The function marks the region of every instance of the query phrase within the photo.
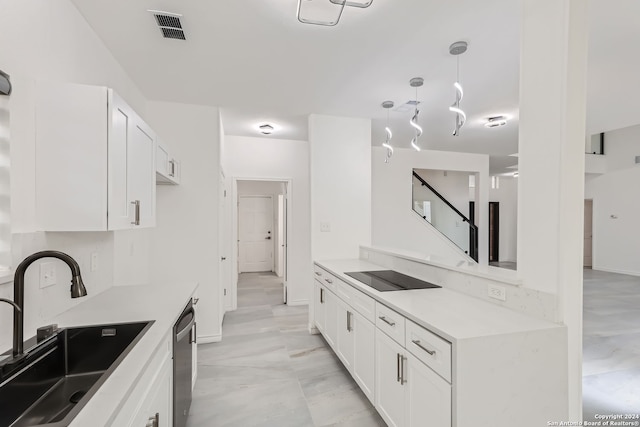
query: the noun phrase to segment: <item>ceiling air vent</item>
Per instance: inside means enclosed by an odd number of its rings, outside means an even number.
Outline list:
[[[180,19],[183,15],[179,14],[155,10],[147,10],[154,15],[156,22],[159,27],[164,38],[186,40],[185,34]]]

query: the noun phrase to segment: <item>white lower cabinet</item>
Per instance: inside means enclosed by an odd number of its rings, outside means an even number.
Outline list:
[[[137,413],[134,421],[130,427],[171,427],[173,423],[172,405],[173,407],[172,394],[173,390],[172,383],[172,369],[171,365],[172,359],[167,359],[159,372],[142,405],[141,410]]]
[[[353,373],[354,365],[355,333],[352,323],[353,321],[353,309],[343,301],[339,299],[338,303],[337,322],[338,328],[336,353],[337,355],[349,372]]]
[[[356,311],[353,315],[352,320],[352,326],[354,338],[354,346],[353,377],[369,400],[374,404],[375,376],[375,325],[366,319],[366,318]]]
[[[338,333],[338,299],[332,292],[325,288],[324,290],[325,320],[325,338],[332,348],[336,348]]]
[[[314,321],[317,328],[322,333],[326,340],[335,351],[337,341],[338,327],[338,301],[336,296],[323,285],[314,280]]]
[[[113,421],[110,427],[167,427],[172,426],[173,394],[173,368],[171,332],[169,332],[160,345],[140,378]]]
[[[379,329],[376,334],[376,375],[377,381],[375,407],[389,426],[400,427],[421,427],[425,426],[442,427],[451,427],[451,385]]]
[[[423,426],[446,427],[451,426],[451,385],[411,354],[406,354],[404,369],[404,375],[408,408],[406,412],[408,416],[407,425],[412,427]]]
[[[325,295],[326,291],[320,283],[314,280],[314,322],[317,328],[320,332],[324,333],[325,329],[325,312],[326,314]]]
[[[375,326],[349,305],[340,299],[338,299],[338,337],[336,353],[370,401],[374,402],[375,366],[374,360],[375,342]]]
[[[406,425],[406,415],[405,410],[407,387],[401,383],[401,369],[402,359],[406,352],[406,350],[380,330],[376,330],[375,355],[376,363],[375,376],[376,374],[375,406],[378,411],[389,427],[400,427]]]

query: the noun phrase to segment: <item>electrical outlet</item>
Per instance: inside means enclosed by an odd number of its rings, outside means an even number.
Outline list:
[[[56,275],[55,264],[51,262],[47,262],[40,264],[40,288],[42,289],[56,284]]]
[[[323,232],[329,232],[331,231],[330,222],[320,222],[320,231]]]
[[[503,286],[491,285],[488,285],[488,296],[495,299],[503,301],[506,301],[506,290]]]
[[[99,256],[97,252],[93,252],[92,254],[91,252],[90,263],[90,271],[93,272],[97,271],[99,268]]]

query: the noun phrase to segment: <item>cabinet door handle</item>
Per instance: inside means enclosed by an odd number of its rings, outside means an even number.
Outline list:
[[[171,177],[175,177],[175,162],[174,160],[170,160],[169,162],[170,168],[169,176]]]
[[[197,345],[197,326],[196,322],[194,322],[193,327],[190,333],[190,344],[196,343]]]
[[[397,354],[397,382],[400,382],[401,380],[401,375],[400,371],[401,367],[401,357],[402,357],[398,352]]]
[[[134,221],[130,224],[136,225],[140,225],[140,200],[136,200],[131,202],[134,206],[135,211],[134,212]]]
[[[405,361],[407,358],[402,355],[400,355],[400,384],[402,385],[406,383],[407,382],[404,376],[405,368]]]
[[[390,326],[395,326],[395,322],[391,321],[390,321],[384,316],[379,316],[379,319],[386,323]]]
[[[324,303],[324,290],[322,287],[320,290],[320,301],[323,305]]]
[[[347,311],[347,331],[350,332],[354,329],[352,329],[351,321],[352,317],[352,313],[349,311]]]
[[[330,279],[326,278],[324,279],[327,283],[331,284],[334,282]]]
[[[412,340],[412,343],[419,347],[421,349],[428,353],[428,354],[432,356],[435,355],[436,351],[434,350],[430,350],[425,347],[421,344],[420,340]]]

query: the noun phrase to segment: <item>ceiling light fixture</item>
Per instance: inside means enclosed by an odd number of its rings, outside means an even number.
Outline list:
[[[467,51],[468,42],[460,41],[450,44],[449,50],[450,54],[456,56],[457,65],[456,68],[456,82],[453,84],[456,91],[455,102],[448,109],[456,114],[455,123],[455,128],[453,132],[453,136],[458,136],[462,127],[463,127],[466,121],[466,114],[460,107],[460,103],[463,97],[464,93],[462,86],[460,83],[459,62],[459,56]]]
[[[324,26],[333,26],[337,25],[346,6],[358,8],[367,8],[372,4],[373,0],[332,0],[328,1],[324,0],[298,0],[297,11],[297,18],[300,23],[310,24]]]
[[[274,127],[272,125],[268,124],[263,124],[258,127],[259,129],[259,130],[262,134],[269,135],[274,131]]]
[[[415,129],[415,134],[411,141],[411,146],[417,151],[421,151],[421,147],[417,144],[418,138],[422,135],[423,131],[422,127],[418,125],[418,121],[419,111],[417,106],[419,102],[417,93],[418,89],[417,88],[422,86],[424,82],[424,79],[420,77],[415,77],[410,80],[410,86],[416,88],[416,95],[415,99],[416,103],[415,110],[414,114],[408,123]]]
[[[492,117],[489,117],[484,125],[485,127],[490,128],[500,127],[506,125],[507,123],[507,118],[504,116],[496,116]]]
[[[394,105],[394,101],[385,101],[380,105],[387,110],[387,120],[385,129],[386,135],[386,140],[382,144],[383,147],[387,149],[387,151],[385,159],[385,163],[389,163],[389,159],[393,156],[393,148],[390,143],[392,138],[392,133],[389,127],[389,111]]]

